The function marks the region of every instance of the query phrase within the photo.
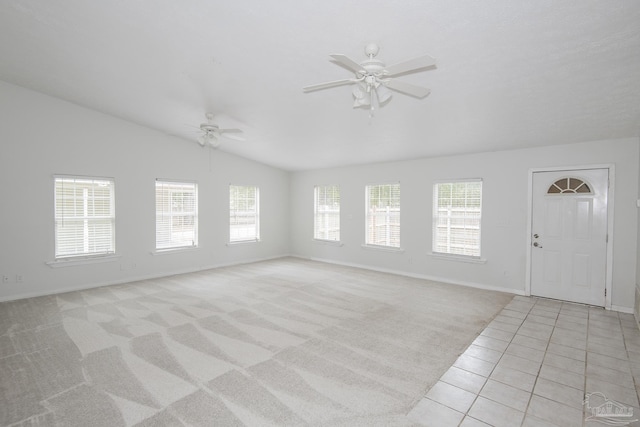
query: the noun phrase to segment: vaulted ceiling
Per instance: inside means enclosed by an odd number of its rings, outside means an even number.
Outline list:
[[[5,0],[0,3],[0,80],[33,89],[182,138],[175,144],[196,144],[197,128],[208,110],[218,115],[220,125],[243,128],[247,141],[224,141],[219,149],[288,170],[296,170],[587,141],[640,135],[640,3],[636,0],[320,0],[178,0]],[[436,57],[437,68],[401,76],[401,80],[432,89],[429,96],[421,100],[395,92],[391,101],[373,112],[352,107],[351,85],[304,94],[303,86],[351,77],[353,73],[331,62],[329,54],[342,53],[357,61],[365,60],[364,46],[372,41],[380,46],[379,58],[389,65],[426,54]]]

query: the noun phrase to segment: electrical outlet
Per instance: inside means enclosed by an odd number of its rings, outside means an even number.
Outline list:
[[[9,283],[9,276],[7,275],[2,275],[2,282],[5,283]]]
[[[23,281],[23,275],[21,274],[17,274],[16,277],[16,283],[22,283]]]

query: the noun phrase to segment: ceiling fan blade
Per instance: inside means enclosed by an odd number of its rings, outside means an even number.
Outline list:
[[[436,62],[434,58],[428,55],[423,56],[406,61],[386,67],[386,75],[391,76],[403,73],[406,73],[418,70],[424,68],[435,66]]]
[[[246,139],[242,136],[237,134],[231,133],[226,133],[222,134],[222,137],[232,140],[239,141],[246,141]]]
[[[238,135],[234,135],[232,134],[230,135],[224,135],[225,138],[236,141],[240,141],[243,142],[247,140],[243,137]]]
[[[389,88],[406,94],[412,96],[419,98],[423,98],[430,94],[430,89],[425,88],[408,83],[400,81],[394,79],[390,79],[390,80],[382,83]]]
[[[331,57],[339,64],[356,73],[358,73],[364,70],[362,66],[353,60],[342,54],[332,54]]]
[[[224,129],[220,129],[219,131],[220,135],[226,138],[238,141],[243,141],[247,140],[241,135],[244,132],[240,129],[231,128],[228,128]]]
[[[329,82],[313,85],[302,88],[304,92],[308,92],[318,90],[329,88],[342,85],[349,84],[356,82],[358,80],[350,79],[342,79],[344,80],[340,80]]]

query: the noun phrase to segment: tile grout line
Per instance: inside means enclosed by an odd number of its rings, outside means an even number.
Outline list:
[[[483,385],[477,393],[472,393],[476,396],[475,397],[469,407],[464,413],[459,425],[463,422],[466,417],[471,417],[469,418],[477,419],[468,414],[470,413],[469,412],[474,405],[478,399],[480,397],[481,397],[480,393],[484,388],[489,380],[491,375],[499,363],[502,358],[506,353],[506,350],[511,343],[512,343],[513,339],[524,323],[524,322],[530,313],[531,309],[537,304],[533,303],[529,309],[527,311],[518,328],[513,334],[513,336],[508,340],[510,341],[503,341],[508,344],[505,348],[505,350],[501,351],[501,355],[496,362],[490,372],[489,372]],[[498,317],[506,309],[506,307],[501,310],[499,314],[495,316],[492,320],[492,322],[495,321],[495,317]],[[509,407],[509,406],[503,404],[503,403],[498,402],[494,402],[509,408],[517,410],[517,409]],[[473,343],[473,341],[465,350],[461,355],[465,355],[464,354]],[[483,329],[483,331],[477,336],[481,336],[482,332],[488,327],[491,322]],[[530,392],[529,400],[530,401],[533,391]],[[522,421],[520,425],[525,422],[524,421],[524,416]],[[526,416],[526,411],[525,409],[524,415]],[[492,399],[486,398],[487,399],[493,401]],[[528,407],[529,402],[527,404],[527,409]],[[478,421],[485,422],[481,420],[480,420]],[[515,299],[511,300],[514,301]],[[502,341],[504,340],[499,340]],[[469,356],[472,357],[474,356]],[[483,359],[478,359],[481,360]]]
[[[544,361],[546,357],[549,345],[551,341],[551,337],[556,327],[557,319],[559,315],[562,306],[562,304],[554,322],[553,328],[550,334],[545,347],[543,358],[538,369],[534,383],[531,390],[527,404],[524,411],[524,416],[522,420],[520,425],[523,426],[527,417],[527,413],[531,403],[531,401],[534,395],[534,391],[538,382]],[[530,309],[523,321],[527,319],[531,311]],[[532,309],[537,305],[538,301],[532,306]]]
[[[536,378],[534,382],[533,386],[529,394],[529,398],[526,406],[523,412],[524,416],[522,421],[520,425],[522,426],[526,419],[527,412],[534,394],[535,387],[538,381],[541,370],[548,351],[549,346],[551,342],[551,337],[556,329],[558,318],[561,313],[564,304],[562,301],[560,307],[555,315],[555,318],[553,328],[549,336],[546,340],[546,345],[544,350],[544,354],[541,362],[536,374]],[[536,307],[539,301],[539,300],[532,304],[518,328],[514,333],[513,337],[507,342],[512,345],[514,339],[529,316],[534,307]],[[507,346],[503,352],[502,350],[502,355],[494,367],[489,375],[489,377],[499,362],[506,353]],[[474,403],[480,395],[480,393],[476,394],[476,399],[474,399]],[[505,406],[517,410],[499,402],[495,402]],[[505,385],[513,387],[510,383]],[[466,417],[468,414],[468,409],[465,415]],[[528,337],[526,334],[522,336]],[[491,378],[487,377],[487,381]],[[585,363],[585,370],[586,368],[586,360]],[[544,325],[543,322],[539,324]],[[585,377],[585,383],[586,381],[586,375]],[[487,398],[489,400],[493,400],[488,398]],[[534,321],[532,322],[539,323]],[[532,338],[536,337],[529,337]],[[587,312],[588,315],[588,309]],[[584,396],[584,390],[583,393]]]
[[[487,378],[486,384],[489,380],[491,375],[504,355],[507,354],[506,351],[512,343],[515,337],[522,327],[522,326],[528,317],[531,311],[536,304],[535,301],[527,311],[518,328],[513,334],[501,356],[496,363],[496,364]],[[529,398],[525,409],[523,412],[523,418],[520,424],[521,427],[524,422],[526,417],[526,411],[528,408],[531,398],[533,394],[533,388],[529,394]],[[505,406],[507,406],[499,402],[495,402]],[[477,395],[478,398],[480,396],[480,392]],[[538,370],[538,375],[539,373],[540,367]],[[536,380],[537,382],[537,375]],[[535,388],[535,381],[534,386]]]
[[[586,330],[585,351],[584,374],[584,379],[583,388],[584,386],[582,403],[583,405],[582,411],[583,417],[583,426],[586,426],[586,421],[584,403],[586,398],[587,392],[587,382],[589,355],[589,343],[591,316],[591,310],[587,309],[587,326]]]
[[[630,352],[631,351],[628,347],[627,342],[627,337],[624,331],[625,329],[622,324],[622,319],[618,316],[620,324],[621,331],[626,355],[629,362],[629,368],[631,371],[631,378],[636,391],[636,395],[640,406],[640,380],[636,379],[636,376],[631,365],[632,358]],[[640,324],[637,324],[637,320],[636,322],[637,325],[640,329]],[[635,316],[634,319],[635,321]]]
[[[508,340],[497,338],[481,334],[488,328],[490,328],[489,323],[476,338],[484,335],[486,338],[501,341],[506,344],[503,350],[497,350],[488,346],[478,344],[474,344],[475,340],[470,344],[460,356],[464,355],[472,345],[491,351],[499,352],[500,356],[496,359],[495,363],[469,354],[466,355],[483,362],[493,363],[491,369],[487,372],[486,376],[464,368],[458,367],[459,369],[485,378],[483,385],[477,392],[471,392],[457,385],[443,381],[441,376],[438,381],[465,391],[472,393],[474,397],[465,412],[459,411],[444,403],[441,403],[436,400],[432,401],[461,414],[461,423],[468,417],[475,420],[480,420],[470,415],[471,410],[481,396],[482,391],[489,381],[491,376],[500,362],[507,353],[507,349],[514,343],[515,338],[521,330],[527,320],[536,324],[552,326],[552,328],[546,340],[546,345],[544,346],[543,355],[536,373],[532,388],[529,392],[527,403],[523,411],[485,396],[485,399],[519,412],[523,413],[523,418],[519,426],[524,425],[529,410],[536,386],[539,380],[541,370],[548,355],[557,353],[550,353],[549,349],[553,335],[557,330],[568,331],[574,331],[573,329],[557,326],[561,315],[572,317],[576,317],[576,319],[584,319],[586,326],[580,330],[585,330],[584,349],[584,360],[582,361],[583,373],[583,380],[581,393],[582,397],[581,404],[584,400],[587,392],[587,368],[589,360],[589,353],[588,349],[590,333],[591,328],[590,323],[596,320],[594,316],[593,307],[589,306],[585,306],[585,317],[574,315],[568,312],[563,312],[563,308],[570,306],[565,302],[558,301],[559,305],[557,309],[547,310],[544,308],[544,304],[539,304],[541,300],[537,298],[532,298],[527,302],[527,306],[532,299],[533,303],[524,311],[516,310],[504,307],[492,322],[506,310],[510,310],[515,311],[524,315],[517,328],[514,332],[500,329],[496,330],[512,334]],[[553,325],[546,323],[536,321],[531,318],[532,312],[537,307],[554,315]],[[617,320],[616,324],[621,332],[627,361],[631,361],[628,344],[622,323],[621,317],[616,313],[613,317]],[[581,412],[581,425],[586,425],[584,403],[581,409],[573,408]],[[631,375],[634,386],[636,386],[636,394],[639,394],[638,387],[638,382],[633,373]],[[492,380],[510,387],[515,387],[511,384],[505,383],[499,380]],[[510,368],[516,371],[533,375],[525,371],[515,368]],[[566,407],[571,408],[573,407],[562,402],[555,402]],[[540,340],[540,338],[532,337],[520,334],[522,337]],[[573,359],[573,357],[557,354],[558,356]],[[537,350],[537,348],[528,346],[523,344],[517,344]],[[572,386],[561,382],[557,384],[573,387]],[[523,357],[525,359],[535,363],[535,360]],[[514,357],[522,357],[513,353]],[[556,383],[556,381],[549,379],[550,382]],[[519,316],[512,318],[520,320]],[[556,344],[564,346],[565,344],[558,343]],[[431,389],[425,393],[425,398],[428,393]],[[551,316],[541,316],[547,317],[551,320]],[[511,301],[519,301],[517,298]],[[570,322],[572,321],[566,318],[566,321]],[[549,422],[551,425],[556,423]],[[504,315],[511,318],[512,316]],[[575,348],[569,345],[568,347]],[[575,349],[580,351],[580,348]]]

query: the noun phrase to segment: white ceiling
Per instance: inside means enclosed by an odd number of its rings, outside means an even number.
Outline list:
[[[247,142],[225,141],[220,149],[291,171],[354,164],[638,136],[640,132],[640,1],[632,0],[234,0],[5,0],[0,2],[0,79],[185,138],[175,143],[195,143],[194,127],[204,121],[205,110],[222,115],[220,125],[244,128]],[[430,88],[432,94],[422,100],[395,93],[391,101],[370,118],[367,110],[353,109],[350,85],[304,94],[303,86],[351,77],[350,72],[330,62],[329,53],[343,53],[358,61],[365,59],[363,46],[372,41],[381,46],[378,57],[389,65],[426,54],[436,57],[437,69],[402,76],[402,80]]]

